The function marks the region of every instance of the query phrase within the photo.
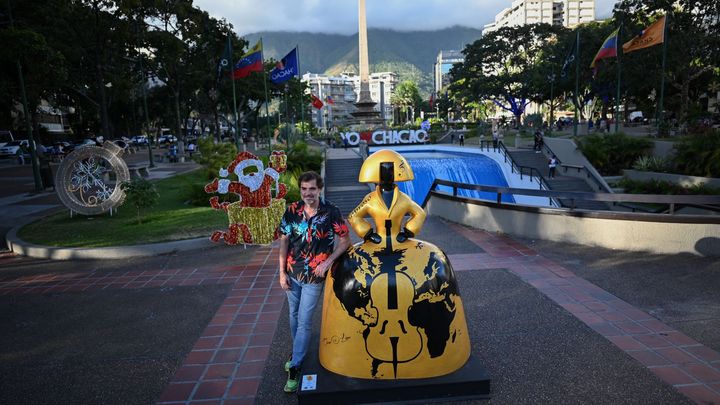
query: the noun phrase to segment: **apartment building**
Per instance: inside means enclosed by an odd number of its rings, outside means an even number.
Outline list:
[[[484,26],[483,34],[491,32],[503,27],[510,26],[519,26],[538,23],[544,23],[556,25],[562,25],[566,27],[573,27],[581,23],[590,22],[595,20],[595,0],[514,0],[509,8],[504,9],[496,15],[493,22]]]

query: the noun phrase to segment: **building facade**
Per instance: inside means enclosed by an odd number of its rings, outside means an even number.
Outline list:
[[[382,116],[386,121],[392,120],[393,112],[393,107],[390,100],[398,84],[398,74],[391,72],[381,72],[377,73],[371,73],[369,77],[370,97],[376,104],[374,109],[379,112],[381,108],[381,102],[383,100],[385,110]],[[355,92],[359,95],[360,87],[360,76],[349,72],[345,72],[340,75],[353,82]],[[382,87],[384,94],[381,101],[381,87]]]
[[[354,104],[358,98],[360,90],[360,76],[354,73],[345,72],[338,76],[331,76],[314,73],[305,73],[301,80],[309,85],[312,93],[323,101],[324,105],[322,109],[311,108],[312,119],[316,126],[327,129],[340,126],[345,126],[345,122],[352,119],[351,113],[355,110]],[[381,102],[381,82],[383,88],[385,109],[384,116],[385,120],[391,120],[393,111],[390,100],[398,83],[398,77],[396,73],[390,72],[370,73],[369,82],[371,99],[376,103],[375,110],[380,112]]]
[[[450,80],[449,72],[453,65],[457,63],[463,63],[465,59],[461,51],[455,50],[441,50],[438,54],[433,68],[434,78],[434,92],[439,95],[442,89],[449,84]]]
[[[491,23],[486,25],[483,30],[483,34],[485,34],[507,26],[519,26],[538,23],[545,23],[555,25],[562,25],[570,28],[582,23],[590,22],[595,20],[595,0],[514,0],[509,8],[503,10],[495,16],[495,20]]]

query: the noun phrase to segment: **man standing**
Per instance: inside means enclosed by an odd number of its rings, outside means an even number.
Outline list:
[[[299,386],[300,369],[309,347],[313,314],[321,294],[326,275],[333,263],[351,245],[347,227],[338,208],[320,198],[320,193],[323,187],[323,178],[315,172],[305,172],[297,179],[302,200],[288,206],[280,224],[280,247],[279,258],[280,276],[279,281],[288,298],[290,329],[292,340],[292,355],[285,365],[288,376],[284,391],[290,393],[295,392]]]

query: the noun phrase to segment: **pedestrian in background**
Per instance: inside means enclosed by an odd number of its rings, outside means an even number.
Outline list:
[[[555,177],[556,169],[558,162],[556,155],[553,154],[551,158],[548,162],[549,170],[549,178],[553,178]]]
[[[464,146],[464,137],[465,139],[464,133],[460,133],[459,136],[459,144],[460,146]]]

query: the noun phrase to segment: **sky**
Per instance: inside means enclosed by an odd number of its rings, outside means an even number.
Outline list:
[[[270,1],[248,0],[194,0],[194,4],[216,18],[224,18],[233,25],[236,32],[240,36],[261,31],[301,31],[331,33],[353,34],[357,32],[357,16],[358,4],[357,0],[274,0]],[[494,16],[504,8],[509,7],[513,0],[366,0],[367,23],[369,28],[383,28],[403,31],[414,30],[433,30],[458,25],[481,29],[484,25],[494,20]],[[596,19],[609,17],[616,0],[596,0]]]

